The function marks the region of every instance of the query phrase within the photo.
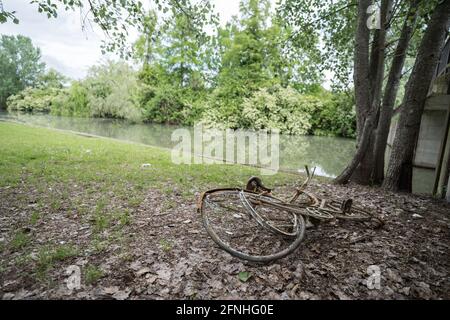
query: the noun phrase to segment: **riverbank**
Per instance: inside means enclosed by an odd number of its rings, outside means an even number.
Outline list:
[[[311,183],[310,189],[323,196],[352,197],[375,211],[387,221],[386,226],[380,230],[369,229],[357,224],[341,223],[333,225],[323,224],[308,230],[305,241],[295,253],[270,265],[258,266],[244,263],[219,250],[207,235],[195,210],[195,200],[200,191],[219,186],[242,186],[250,175],[259,175],[258,169],[234,165],[174,165],[170,160],[170,153],[162,149],[8,123],[0,123],[0,296],[6,299],[64,298],[114,299],[159,298],[258,298],[291,299],[450,298],[449,278],[450,206],[444,202],[417,196],[386,193],[360,186],[331,186],[324,181]],[[275,193],[282,193],[292,189],[299,176],[280,173],[263,179],[265,183],[276,188]],[[81,289],[70,291],[67,287],[67,268],[75,266],[81,270]],[[369,290],[366,284],[368,266],[380,267],[381,277],[380,289]],[[252,276],[244,283],[238,274],[245,270]]]
[[[128,142],[133,142],[160,148],[173,149],[180,141],[172,141],[171,137],[175,130],[180,129],[188,130],[192,138],[194,134],[194,127],[181,127],[173,125],[164,125],[152,123],[140,124],[133,124],[128,121],[102,118],[86,118],[68,117],[39,114],[19,113],[0,113],[0,120],[12,121],[29,125],[44,127],[110,138]],[[279,166],[283,171],[296,172],[299,168],[303,169],[304,164],[316,167],[316,175],[328,177],[335,177],[341,172],[353,155],[355,144],[354,139],[332,137],[314,136],[296,136],[279,134]]]

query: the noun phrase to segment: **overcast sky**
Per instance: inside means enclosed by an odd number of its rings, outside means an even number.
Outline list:
[[[53,68],[70,77],[76,79],[84,77],[89,67],[107,58],[101,54],[100,46],[104,34],[97,28],[83,31],[80,19],[80,15],[78,11],[60,11],[58,18],[47,19],[46,15],[38,12],[36,4],[30,4],[30,0],[3,0],[4,9],[7,11],[16,11],[16,15],[21,22],[17,25],[10,22],[4,24],[0,24],[0,34],[15,35],[19,34],[27,36],[31,38],[34,44],[41,48],[43,60],[46,62],[47,66]],[[213,0],[217,11],[223,24],[230,19],[232,15],[238,14],[239,10],[239,0]],[[138,34],[134,32],[130,37],[130,41],[135,40]],[[151,0],[143,0],[144,4],[148,6]]]

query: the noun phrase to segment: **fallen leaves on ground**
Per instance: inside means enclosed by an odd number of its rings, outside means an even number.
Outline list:
[[[398,299],[450,299],[449,274],[450,270],[449,247],[450,206],[446,202],[425,197],[402,194],[387,193],[377,189],[352,185],[342,186],[314,183],[308,188],[322,197],[353,198],[355,202],[375,212],[387,222],[382,229],[368,228],[362,224],[345,221],[318,224],[307,230],[305,240],[297,251],[285,258],[268,265],[258,265],[239,260],[222,251],[208,236],[195,209],[195,199],[187,199],[179,194],[164,194],[156,190],[147,190],[145,200],[131,212],[131,222],[122,228],[120,236],[115,237],[111,230],[95,231],[90,223],[78,212],[63,204],[58,210],[49,210],[36,225],[30,225],[28,221],[40,196],[38,192],[31,192],[23,186],[0,189],[1,204],[0,235],[1,252],[0,279],[0,296],[4,299],[26,299],[47,298],[70,299],[211,299]],[[48,269],[47,281],[37,281],[36,272],[41,252],[37,249],[50,243],[71,244],[79,249],[78,255],[55,261]],[[74,264],[84,271],[87,265],[94,265],[101,269],[103,276],[94,283],[87,284],[82,276],[81,287],[70,291],[66,290],[66,268]],[[9,249],[8,244],[17,229],[26,227],[31,240],[26,248],[28,255]],[[379,289],[368,289],[368,266],[379,266],[381,278]],[[293,191],[293,185],[275,188],[274,194],[287,194]],[[126,206],[118,199],[110,208]],[[168,199],[173,204],[169,207],[163,206]],[[72,193],[80,192],[79,188],[74,187]],[[89,201],[82,206],[90,207]]]

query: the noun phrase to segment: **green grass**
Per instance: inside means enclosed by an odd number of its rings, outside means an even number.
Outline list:
[[[100,236],[96,235],[92,241],[91,242],[92,249],[93,253],[100,253],[106,250],[110,244],[111,243],[107,240],[102,239]]]
[[[34,225],[38,222],[41,217],[40,213],[35,211],[31,214],[30,219],[30,224]]]
[[[173,246],[171,242],[165,239],[161,239],[159,243],[161,247],[162,250],[167,252],[171,250]]]
[[[36,272],[37,276],[41,279],[45,278],[46,272],[52,268],[55,262],[62,261],[68,258],[72,257],[77,256],[79,252],[77,248],[73,246],[69,245],[57,245],[53,247],[49,246],[42,247],[39,251],[37,258],[37,268]]]
[[[119,226],[123,226],[128,225],[131,221],[131,217],[129,211],[126,209],[122,210],[124,211],[115,211],[113,214],[113,218],[117,223]]]
[[[93,284],[97,282],[104,274],[102,270],[98,267],[93,265],[89,265],[85,267],[84,271],[84,275],[85,283],[89,285],[89,284]]]
[[[13,250],[19,250],[26,246],[30,241],[30,236],[22,231],[18,231],[11,240],[10,245]]]
[[[81,184],[94,193],[112,191],[129,200],[131,206],[139,205],[141,199],[138,195],[149,188],[156,188],[170,194],[175,186],[187,197],[192,197],[193,193],[214,186],[243,186],[250,175],[260,175],[260,169],[237,165],[227,165],[223,164],[207,165],[198,164],[186,165],[173,164],[168,150],[102,138],[90,138],[55,130],[2,122],[0,126],[0,186],[16,186],[22,181],[41,189],[43,184],[61,183],[69,185]],[[268,185],[277,185],[300,179],[295,175],[282,173],[264,177],[264,182]],[[52,210],[59,210],[62,205],[62,198],[54,196],[50,204]],[[141,169],[142,163],[152,163],[151,168]]]

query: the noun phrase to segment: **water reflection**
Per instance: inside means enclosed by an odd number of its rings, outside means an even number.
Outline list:
[[[80,118],[53,116],[48,115],[0,113],[0,119],[7,119],[40,126],[80,132],[141,143],[149,145],[167,148],[171,148],[178,142],[171,142],[172,131],[180,127],[155,124],[133,124],[120,120],[89,118]],[[280,169],[285,170],[296,171],[306,164],[317,167],[316,174],[323,176],[334,177],[339,174],[351,158],[355,147],[355,142],[351,139],[328,137],[280,135]],[[193,128],[186,128],[192,132]]]
[[[338,175],[343,170],[350,160],[355,150],[355,144],[354,140],[341,138],[331,137],[301,136],[296,136],[282,135],[280,138],[280,168],[290,170],[295,169],[307,163],[311,167],[316,165],[316,174],[323,176],[334,177]]]

